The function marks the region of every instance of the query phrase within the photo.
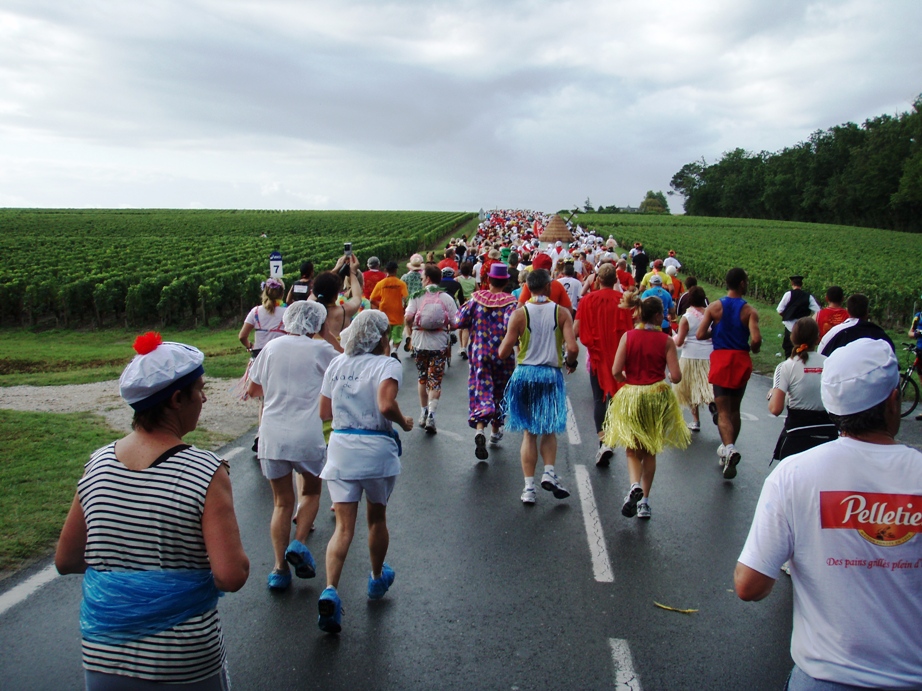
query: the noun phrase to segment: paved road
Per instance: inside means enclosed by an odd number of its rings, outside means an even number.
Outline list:
[[[222,450],[231,459],[236,505],[253,575],[244,589],[220,602],[234,689],[420,689],[424,688],[505,689],[742,689],[781,688],[791,664],[789,653],[791,582],[782,576],[771,598],[760,603],[742,603],[732,593],[732,571],[745,537],[781,423],[765,412],[768,378],[754,378],[743,404],[742,464],[736,481],[723,481],[716,462],[717,431],[707,419],[688,451],[662,454],[651,500],[654,518],[648,523],[620,516],[620,506],[628,483],[622,450],[607,471],[594,468],[595,441],[588,378],[583,370],[567,379],[575,425],[561,439],[557,470],[573,495],[563,502],[540,490],[538,505],[526,509],[519,501],[522,483],[518,457],[519,435],[509,434],[487,463],[477,465],[466,419],[466,365],[456,357],[448,373],[436,437],[416,431],[404,437],[403,471],[390,505],[391,548],[388,559],[398,576],[386,599],[371,604],[364,597],[367,574],[366,531],[358,529],[339,589],[346,609],[343,634],[327,637],[316,629],[316,600],[324,584],[321,578],[297,582],[283,595],[268,593],[264,581],[272,563],[267,531],[272,496],[244,437]],[[0,616],[0,685],[4,689],[81,689],[78,619],[80,577],[58,577]],[[309,547],[321,557],[334,525],[326,495]],[[411,361],[403,363],[407,382],[399,398],[406,412],[418,415]],[[2,584],[5,592],[47,567],[47,561]],[[699,612],[683,614],[658,609],[653,601]]]

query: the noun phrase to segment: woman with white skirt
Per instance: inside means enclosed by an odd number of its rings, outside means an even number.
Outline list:
[[[689,290],[688,308],[682,316],[674,339],[676,346],[682,348],[679,363],[682,376],[681,381],[674,385],[674,391],[680,405],[691,410],[693,420],[687,427],[694,432],[700,432],[699,405],[709,406],[714,400],[712,387],[708,380],[710,357],[712,346],[711,340],[698,340],[695,335],[702,318],[707,303],[705,293],[701,287],[695,286]]]

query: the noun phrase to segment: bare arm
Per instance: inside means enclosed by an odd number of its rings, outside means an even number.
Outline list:
[[[624,374],[624,369],[626,362],[627,334],[624,334],[621,339],[614,359],[612,373],[615,380],[623,383],[627,380]]]
[[[251,324],[245,323],[241,329],[238,335],[238,339],[241,343],[248,351],[252,349],[252,345],[249,340],[249,336],[255,327]]]
[[[718,301],[709,305],[705,311],[701,322],[697,330],[696,335],[697,340],[702,341],[712,339],[712,324],[717,324],[722,316],[722,304]]]
[[[687,337],[689,329],[689,325],[687,320],[684,315],[680,320],[677,332],[673,338],[676,346],[681,347],[683,346]]]
[[[55,556],[55,566],[61,575],[80,573],[85,573],[87,566],[85,559],[85,552],[87,537],[87,530],[84,513],[76,492],[72,504],[65,521],[58,543]]]
[[[524,308],[519,308],[514,311],[509,320],[506,334],[498,350],[498,357],[501,359],[507,359],[513,352],[515,346],[525,327],[525,323]]]
[[[765,598],[770,594],[775,583],[775,580],[739,562],[738,561],[734,573],[734,579],[735,591],[739,598],[745,601],[757,601]]]
[[[667,367],[672,383],[679,383],[682,377],[681,370],[679,366],[678,353],[677,347],[671,338],[666,340],[666,355]]]
[[[748,318],[748,326],[750,334],[750,345],[752,353],[758,353],[761,348],[762,339],[759,324],[759,316],[757,311],[750,306]]]
[[[331,399],[325,396],[321,396],[319,403],[319,415],[322,421],[332,420],[333,416],[332,409],[332,403]]]
[[[247,388],[247,395],[256,398],[260,398],[264,396],[264,392],[262,386],[252,381],[250,381]]]
[[[244,550],[234,510],[230,479],[226,467],[222,466],[215,473],[207,490],[202,518],[202,532],[216,587],[224,592],[236,592],[246,583],[249,573],[249,560]]]
[[[785,392],[777,388],[773,388],[770,392],[768,403],[768,410],[770,414],[777,417],[779,415],[783,412],[785,404],[786,396]]]
[[[570,363],[575,363],[579,354],[579,347],[574,334],[573,321],[571,314],[571,310],[564,308],[558,306],[558,319],[561,325],[566,351],[566,356],[565,363],[569,372],[575,371],[575,367],[570,367]]]
[[[403,415],[397,402],[398,382],[394,379],[387,379],[379,385],[377,395],[377,402],[380,413],[387,419],[399,425],[404,431],[409,432],[413,430],[413,419]]]

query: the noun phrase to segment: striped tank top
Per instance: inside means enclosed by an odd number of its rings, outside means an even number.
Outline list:
[[[207,489],[222,460],[212,453],[184,445],[172,448],[147,469],[136,471],[128,469],[116,458],[114,442],[94,452],[85,468],[85,474],[78,484],[78,494],[87,525],[86,563],[98,571],[136,571],[210,568],[201,528],[201,522]],[[83,665],[87,670],[110,674],[119,674],[162,683],[188,683],[203,680],[220,672],[225,662],[225,647],[217,610],[213,609],[157,634],[119,644],[82,643]]]
[[[517,363],[521,365],[563,367],[563,334],[558,319],[558,305],[549,300],[545,302],[527,302],[524,306],[526,318],[526,327],[519,339],[519,351],[517,359]]]

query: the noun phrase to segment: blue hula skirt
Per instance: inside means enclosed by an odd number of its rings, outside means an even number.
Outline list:
[[[560,368],[547,366],[517,365],[514,370],[505,390],[503,409],[506,416],[506,428],[511,431],[526,431],[534,435],[558,434],[565,431],[567,422],[567,409],[566,392],[563,375]]]

